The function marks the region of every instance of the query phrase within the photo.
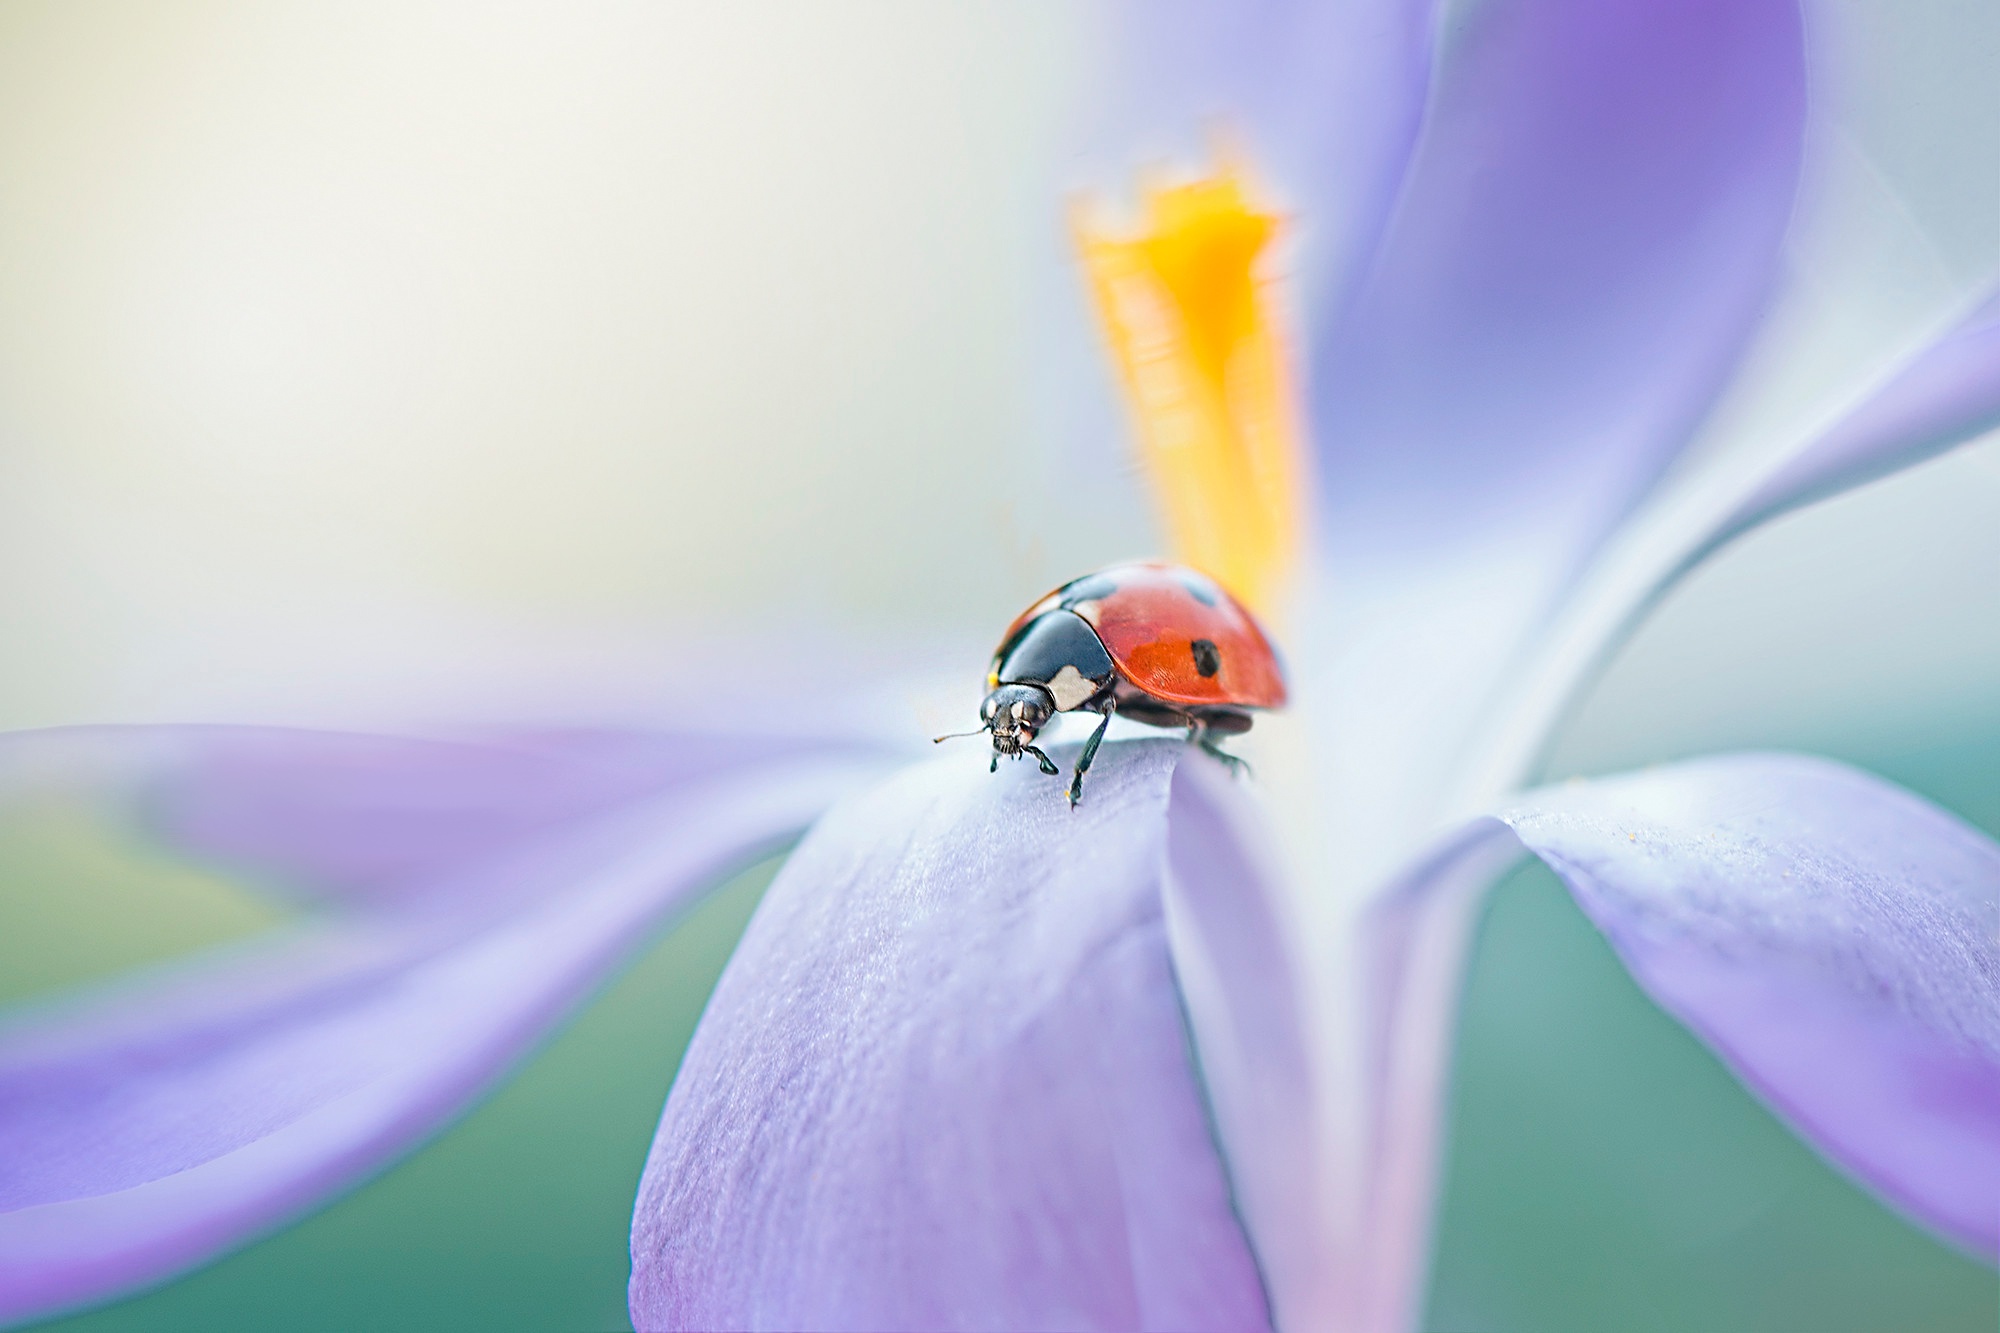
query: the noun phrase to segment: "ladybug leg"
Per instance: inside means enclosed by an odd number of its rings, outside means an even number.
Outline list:
[[[1209,736],[1209,727],[1206,719],[1190,716],[1189,721],[1188,741],[1228,767],[1234,776],[1251,776],[1251,768],[1246,760],[1222,750]]]
[[[991,755],[989,766],[989,774],[997,772],[997,763],[999,755],[997,751]]]
[[[1068,790],[1069,805],[1074,809],[1080,798],[1082,779],[1092,764],[1116,708],[1115,698],[1106,698],[1101,708],[1101,721],[1087,741],[1077,761]]]
[[[1233,774],[1248,777],[1254,776],[1252,769],[1247,760],[1222,750],[1215,742],[1204,736],[1197,742],[1202,750],[1227,766]]]
[[[1037,747],[1031,744],[1022,747],[1023,751],[1035,757],[1043,774],[1051,776],[1059,775],[1059,769],[1049,757]]]

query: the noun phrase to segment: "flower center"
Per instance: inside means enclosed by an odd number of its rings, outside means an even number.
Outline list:
[[[1277,322],[1276,280],[1261,268],[1280,219],[1251,205],[1240,173],[1228,167],[1210,178],[1147,189],[1136,233],[1118,235],[1090,210],[1079,210],[1073,228],[1100,319],[1138,425],[1141,456],[1149,472],[1177,558],[1214,576],[1261,615],[1272,617],[1295,566],[1301,538],[1302,459],[1300,418],[1287,371],[1285,342]]]

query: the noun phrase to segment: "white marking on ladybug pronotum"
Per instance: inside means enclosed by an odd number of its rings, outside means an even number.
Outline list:
[[[1101,683],[1093,681],[1082,675],[1075,665],[1065,664],[1045,686],[1057,705],[1058,711],[1071,711],[1088,700],[1102,688]]]

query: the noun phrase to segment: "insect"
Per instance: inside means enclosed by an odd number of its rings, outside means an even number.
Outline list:
[[[1236,769],[1243,761],[1217,748],[1213,737],[1240,734],[1252,727],[1251,710],[1278,708],[1286,702],[1287,689],[1277,656],[1253,617],[1214,581],[1184,566],[1148,562],[1117,565],[1072,581],[1033,604],[1006,630],[989,670],[979,730],[955,735],[992,734],[991,772],[1001,756],[1033,755],[1045,775],[1057,776],[1060,770],[1033,741],[1055,713],[1089,711],[1101,719],[1081,751],[1066,794],[1072,807],[1114,714],[1159,727],[1185,727],[1188,740]]]

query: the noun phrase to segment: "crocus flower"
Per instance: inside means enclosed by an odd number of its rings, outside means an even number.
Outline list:
[[[1550,789],[1522,790],[1562,706],[1654,597],[1709,551],[1772,515],[1881,475],[2000,424],[2000,298],[1972,307],[1797,445],[1665,488],[1658,481],[1729,385],[1772,294],[1798,176],[1806,113],[1802,17],[1788,0],[1527,0],[1478,8],[1434,68],[1431,8],[1408,0],[1133,16],[1141,69],[1166,76],[1129,102],[1135,134],[1223,106],[1311,233],[1297,297],[1313,450],[1296,459],[1277,338],[1283,305],[1257,277],[1258,216],[1237,186],[1160,194],[1131,250],[1103,237],[1096,277],[1143,286],[1158,329],[1103,300],[1152,455],[1193,447],[1210,464],[1153,469],[1183,545],[1272,612],[1289,633],[1298,714],[1249,792],[1171,739],[1107,744],[1077,810],[1040,774],[948,753],[921,763],[853,735],[704,718],[647,732],[529,732],[430,741],[238,728],[100,729],[17,735],[0,742],[0,791],[126,819],[171,854],[309,897],[322,910],[259,946],[18,1018],[0,1045],[0,1317],[22,1319],[151,1283],[254,1236],[373,1170],[476,1097],[663,913],[807,827],[719,985],[666,1106],[633,1217],[632,1315],[641,1327],[1405,1327],[1415,1315],[1457,976],[1481,892],[1525,853],[1554,868],[1642,985],[1823,1154],[1913,1218],[1983,1256],[2000,1248],[2000,847],[1942,812],[1861,772],[1805,756],[1731,755]],[[1213,281],[1176,285],[1173,255]]]

